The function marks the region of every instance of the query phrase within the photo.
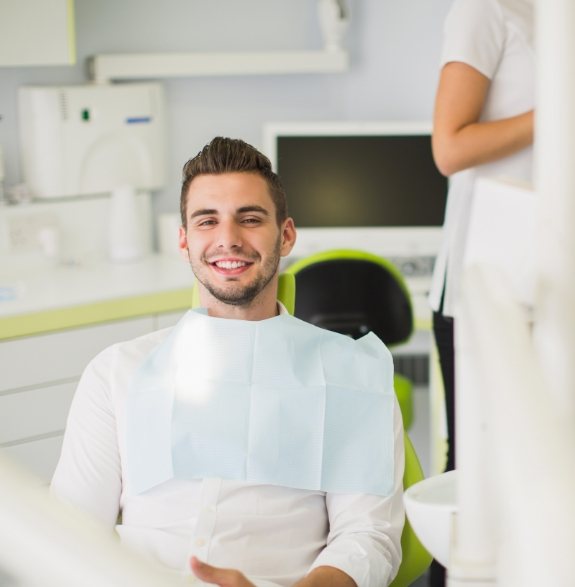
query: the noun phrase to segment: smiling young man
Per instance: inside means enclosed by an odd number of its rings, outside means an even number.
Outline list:
[[[403,448],[403,428],[393,389],[393,369],[389,352],[373,334],[357,341],[320,329],[289,316],[277,300],[279,261],[292,250],[296,235],[293,221],[288,215],[284,191],[267,158],[242,140],[216,138],[184,166],[181,200],[180,248],[197,280],[202,308],[190,311],[174,327],[107,348],[90,363],[82,377],[70,413],[61,458],[52,483],[52,492],[92,513],[119,534],[123,542],[157,560],[189,582],[195,580],[224,587],[379,587],[391,583],[401,559]]]
[[[285,205],[276,209],[267,178],[256,171],[236,171],[196,175],[197,162],[193,160],[186,165],[184,172],[189,180],[183,183],[182,224],[180,231],[180,247],[189,260],[200,289],[200,299],[210,315],[221,317],[252,320],[260,320],[277,315],[277,278],[280,259],[290,253],[296,237],[293,220],[288,217]]]

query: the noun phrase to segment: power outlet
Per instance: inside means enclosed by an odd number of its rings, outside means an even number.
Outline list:
[[[57,217],[53,214],[45,212],[36,212],[32,213],[17,214],[8,219],[8,241],[10,249],[15,253],[25,253],[41,251],[42,247],[38,237],[39,232],[44,228],[57,228]]]

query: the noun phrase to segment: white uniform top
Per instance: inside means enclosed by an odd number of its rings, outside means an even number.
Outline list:
[[[341,569],[353,578],[359,586],[386,586],[397,572],[401,558],[400,540],[404,519],[402,483],[404,461],[402,424],[397,405],[394,414],[395,478],[393,493],[387,497],[355,493],[330,493],[215,478],[196,480],[169,480],[139,495],[127,491],[124,482],[126,470],[125,421],[126,397],[133,377],[145,358],[167,338],[170,328],[108,347],[92,361],[83,374],[71,408],[61,457],[52,482],[52,491],[58,496],[93,514],[111,529],[115,527],[124,543],[150,556],[177,573],[189,574],[188,559],[192,554],[213,565],[241,570],[259,587],[292,585],[317,566],[326,565]],[[121,511],[121,524],[116,522]]]
[[[490,86],[480,121],[488,121],[511,117],[533,109],[535,105],[535,83],[532,14],[532,4],[527,0],[455,0],[446,20],[444,30],[444,41],[441,66],[454,61],[466,63],[490,79]],[[445,216],[443,241],[436,263],[430,295],[430,304],[433,310],[439,310],[442,291],[445,282],[444,315],[453,316],[457,301],[472,203],[474,182],[477,177],[493,177],[531,182],[532,168],[532,146],[503,159],[458,172],[451,177]]]

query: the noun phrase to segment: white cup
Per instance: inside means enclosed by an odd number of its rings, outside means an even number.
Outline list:
[[[46,226],[38,230],[37,239],[46,258],[56,261],[59,261],[61,253],[61,236],[59,230],[53,226]]]
[[[144,255],[144,250],[141,215],[137,200],[136,190],[133,186],[123,185],[112,190],[110,197],[108,227],[108,234],[109,256],[113,262],[129,262],[138,260]]]

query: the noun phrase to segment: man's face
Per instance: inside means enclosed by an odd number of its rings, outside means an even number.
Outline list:
[[[281,227],[277,225],[275,207],[265,180],[255,173],[237,172],[215,175],[202,175],[195,178],[190,184],[187,196],[187,230],[180,229],[180,248],[187,256],[197,279],[211,297],[222,303],[234,306],[248,306],[256,299],[273,298],[274,304],[277,288],[277,274],[280,258],[290,252],[295,240],[295,230],[291,219],[286,220]]]

